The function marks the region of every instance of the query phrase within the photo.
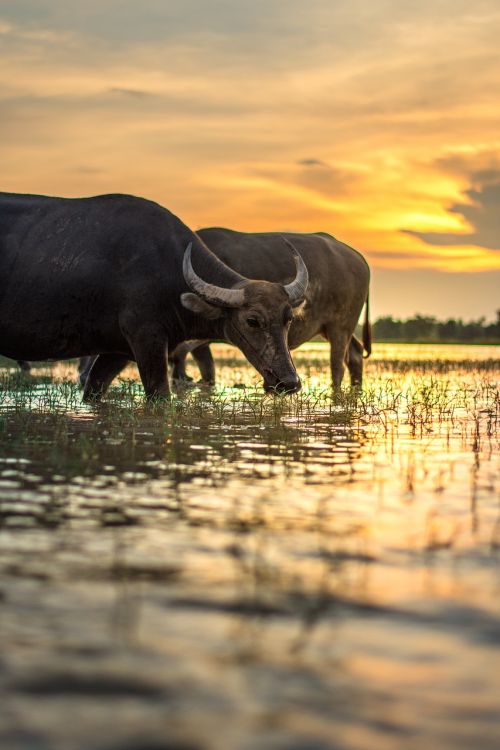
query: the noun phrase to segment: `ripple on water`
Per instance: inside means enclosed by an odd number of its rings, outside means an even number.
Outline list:
[[[0,663],[0,744],[16,750],[27,747],[117,750],[159,748],[344,748],[348,749],[498,747],[500,686],[498,586],[500,523],[497,489],[499,456],[497,370],[489,362],[464,365],[466,353],[435,365],[414,350],[405,361],[394,350],[368,364],[366,389],[358,401],[346,392],[339,400],[329,398],[325,371],[308,363],[319,386],[287,400],[262,397],[259,390],[226,387],[253,374],[241,362],[221,368],[222,387],[207,395],[196,389],[176,401],[169,411],[143,409],[136,386],[118,385],[106,408],[80,408],[77,391],[43,382],[28,396],[13,391],[1,403],[0,456],[0,634],[4,648]],[[312,354],[325,364],[325,349],[299,351],[297,362]]]

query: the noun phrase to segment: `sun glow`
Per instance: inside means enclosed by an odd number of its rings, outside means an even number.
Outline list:
[[[126,7],[117,27],[115,15],[92,2],[84,15],[77,11],[72,21],[60,8],[42,19],[34,10],[32,20],[15,8],[0,13],[2,64],[0,71],[2,190],[76,196],[122,191],[151,198],[170,208],[193,228],[216,224],[246,231],[326,231],[363,251],[373,267],[478,272],[499,270],[500,231],[495,224],[500,208],[500,147],[498,136],[500,72],[497,38],[491,33],[500,14],[493,1],[489,12],[473,18],[449,2],[412,9],[390,0],[391,9],[360,3],[356,14],[321,0],[307,11],[288,16],[271,0],[266,27],[257,24],[252,12],[235,7],[214,20],[203,14],[204,25],[189,17],[189,8],[155,23],[163,14],[147,0],[140,17]]]

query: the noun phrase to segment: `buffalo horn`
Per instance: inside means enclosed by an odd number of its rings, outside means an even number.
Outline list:
[[[286,292],[292,305],[303,299],[308,285],[308,270],[301,256],[291,242],[284,237],[281,237],[291,250],[294,257],[296,268],[296,275],[295,280],[284,286]]]
[[[189,243],[184,253],[183,266],[183,272],[184,278],[188,286],[202,298],[206,301],[220,307],[227,307],[236,308],[242,306],[244,301],[244,293],[243,289],[228,289],[216,286],[204,281],[197,275],[192,266],[191,257],[192,243]]]

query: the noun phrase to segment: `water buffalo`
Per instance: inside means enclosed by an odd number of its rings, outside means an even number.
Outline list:
[[[264,378],[264,387],[292,393],[301,387],[287,347],[287,334],[295,309],[302,304],[308,283],[307,269],[300,255],[289,245],[295,260],[296,274],[287,284],[253,280],[231,269],[207,248],[201,239],[168,210],[146,199],[123,195],[110,195],[73,199],[0,193],[0,353],[13,359],[34,361],[97,355],[85,383],[84,400],[98,399],[130,358],[136,361],[147,398],[168,397],[167,351],[185,340],[225,340],[239,347]]]
[[[370,272],[366,262],[360,253],[327,234],[322,233],[308,234],[243,233],[223,228],[207,228],[196,231],[198,235],[217,256],[229,265],[250,278],[264,278],[275,282],[289,278],[292,271],[281,237],[286,237],[300,253],[308,269],[309,280],[304,309],[293,319],[288,336],[289,348],[293,349],[321,333],[330,343],[330,357],[333,386],[339,386],[343,377],[345,363],[348,368],[352,385],[361,385],[363,372],[363,348],[368,356],[371,352],[371,330],[369,322],[369,290]],[[207,342],[187,342],[178,346],[172,354],[174,376],[180,379],[185,375],[185,358],[190,351],[194,354],[203,380],[212,383],[215,376],[214,362]],[[358,319],[365,301],[366,307],[363,328],[363,345],[353,334]]]

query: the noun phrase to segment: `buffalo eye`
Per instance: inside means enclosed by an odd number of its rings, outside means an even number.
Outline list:
[[[259,322],[256,318],[252,317],[248,317],[246,321],[249,327],[256,328],[257,328],[260,326]]]

